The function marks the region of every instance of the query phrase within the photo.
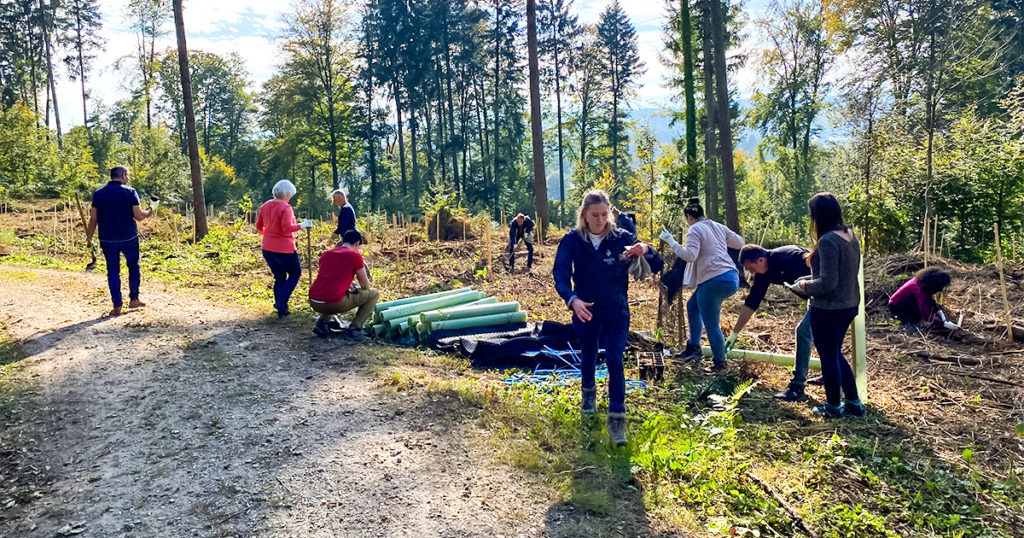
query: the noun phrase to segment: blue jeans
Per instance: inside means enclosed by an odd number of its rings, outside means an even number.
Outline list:
[[[129,277],[129,300],[138,300],[141,279],[139,242],[137,237],[131,240],[111,242],[99,241],[106,262],[108,285],[114,307],[120,307],[124,304],[121,292],[120,269],[120,255],[124,255]]]
[[[623,355],[627,342],[630,317],[628,311],[603,312],[592,308],[593,318],[588,322],[583,322],[573,315],[573,325],[581,346],[581,370],[583,390],[596,390],[595,369],[599,346],[604,348],[608,372],[609,414],[625,414],[625,382],[623,366]]]
[[[734,294],[738,290],[739,282],[737,271],[730,271],[699,284],[687,303],[687,315],[689,326],[689,336],[688,345],[699,346],[702,330],[706,325],[708,341],[713,353],[713,359],[716,364],[725,362],[726,358],[725,345],[725,339],[720,326],[721,306],[725,299]]]
[[[820,357],[827,403],[834,406],[840,406],[840,389],[848,401],[859,401],[855,377],[849,363],[842,354],[841,349],[846,332],[857,314],[858,307],[839,310],[827,310],[811,307],[810,312],[810,319],[814,343]]]
[[[273,288],[275,301],[274,306],[279,314],[285,315],[289,313],[288,301],[300,278],[302,270],[300,259],[297,252],[286,254],[263,250],[263,255],[275,279]]]
[[[811,350],[814,340],[811,324],[811,316],[810,307],[805,314],[796,328],[796,343],[795,364],[792,372],[793,376],[790,386],[796,388],[803,389],[805,385],[808,373]]]

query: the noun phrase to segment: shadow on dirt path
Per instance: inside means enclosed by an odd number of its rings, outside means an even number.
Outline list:
[[[102,318],[105,282],[102,275],[34,270],[39,278],[4,278],[8,270],[0,265],[0,279],[8,291],[0,302],[9,334],[22,343],[23,356],[13,376],[31,402],[12,413],[0,409],[1,440],[12,464],[0,477],[0,536],[50,536],[83,533],[88,536],[516,536],[567,535],[561,527],[575,528],[571,517],[552,517],[553,513],[569,513],[535,477],[492,461],[480,443],[473,443],[474,413],[439,400],[438,394],[382,394],[368,365],[399,357],[384,348],[313,338],[308,320],[269,320],[153,284],[144,286],[149,307],[115,318]],[[625,536],[647,536],[650,532],[636,526],[625,529]]]

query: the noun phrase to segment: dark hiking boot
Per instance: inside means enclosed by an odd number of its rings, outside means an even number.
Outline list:
[[[592,415],[596,413],[596,388],[587,390],[583,388],[582,392],[582,398],[581,413],[584,415]]]
[[[862,403],[858,401],[853,402],[849,401],[845,401],[843,408],[843,413],[845,417],[864,417],[866,414],[866,410]]]
[[[621,447],[627,445],[625,414],[608,414],[607,425],[608,433],[613,443],[617,446]]]
[[[826,419],[837,419],[843,417],[843,409],[841,406],[837,406],[826,403],[821,405],[820,405],[813,408],[813,413]]]
[[[316,323],[312,331],[315,335],[321,338],[326,338],[330,335],[330,330],[328,327],[328,323],[325,317],[321,316],[316,321]]]
[[[727,363],[724,361],[717,361],[712,364],[710,371],[712,374],[716,374],[725,372],[727,368]]]
[[[808,398],[802,388],[789,385],[785,391],[774,394],[774,397],[789,402],[802,402],[807,400]]]
[[[699,361],[703,358],[703,354],[700,347],[695,345],[687,344],[685,349],[681,355],[677,358],[683,362],[692,362]]]
[[[350,328],[345,332],[345,337],[355,342],[360,343],[365,342],[367,339],[365,332],[362,328]]]

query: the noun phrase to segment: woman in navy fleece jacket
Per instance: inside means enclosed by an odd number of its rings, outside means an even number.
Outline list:
[[[573,322],[582,350],[582,413],[586,415],[596,413],[595,365],[599,344],[604,348],[609,380],[608,432],[613,441],[620,446],[626,444],[625,421],[625,382],[623,368],[623,355],[626,345],[630,318],[627,293],[630,265],[641,255],[651,262],[660,262],[660,257],[652,246],[637,242],[634,235],[618,228],[611,222],[610,213],[611,205],[607,194],[600,190],[592,190],[585,195],[578,214],[578,227],[563,237],[557,251],[553,272],[557,292],[573,312]]]

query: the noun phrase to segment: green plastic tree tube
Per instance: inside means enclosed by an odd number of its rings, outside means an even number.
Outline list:
[[[403,318],[426,311],[468,303],[485,297],[485,293],[480,291],[468,290],[467,291],[449,296],[445,296],[425,301],[403,305],[387,309],[381,313],[381,321],[387,321]]]
[[[444,320],[433,322],[429,324],[429,328],[420,334],[425,334],[435,331],[449,329],[459,329],[490,326],[525,322],[528,314],[524,311],[517,311],[506,313],[485,315],[467,318]]]
[[[475,301],[454,307],[443,309],[444,311],[459,310],[485,304],[497,303],[497,297],[485,297],[485,298]],[[408,319],[409,326],[414,328],[416,324],[421,320],[420,315],[443,311],[439,309],[440,310],[434,310],[418,314],[410,315]]]
[[[427,312],[419,314],[419,321],[425,324],[429,327],[434,323],[438,321],[477,317],[487,315],[515,312],[521,309],[518,302],[506,302],[501,303],[443,309],[432,312]]]
[[[388,323],[380,323],[374,324],[371,328],[376,336],[383,336],[387,331],[388,327]]]
[[[380,302],[375,305],[375,312],[378,313],[390,308],[438,298],[471,290],[470,286],[461,288],[449,290],[417,296],[403,298],[390,301]]]
[[[727,358],[730,359],[760,362],[766,362],[781,366],[787,366],[791,367],[795,365],[795,356],[780,354],[775,354],[764,352],[749,350],[736,349],[734,348],[727,353]],[[809,368],[819,370],[821,369],[820,359],[815,358],[811,358],[809,362]],[[702,350],[704,357],[710,357],[714,354],[709,346],[703,346]]]

